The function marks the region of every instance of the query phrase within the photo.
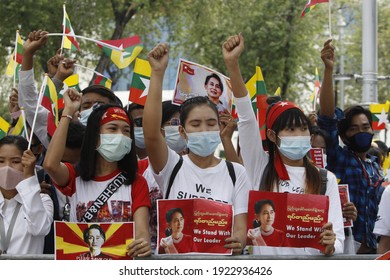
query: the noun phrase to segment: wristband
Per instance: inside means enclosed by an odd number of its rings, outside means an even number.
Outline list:
[[[69,115],[63,115],[62,114],[61,119],[63,118],[67,118],[71,120],[72,122],[73,118],[73,117]]]

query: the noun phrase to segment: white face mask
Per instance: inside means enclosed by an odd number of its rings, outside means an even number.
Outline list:
[[[179,130],[178,126],[174,125],[176,126],[168,126],[164,127],[165,135],[165,139],[169,148],[173,150],[177,153],[179,153],[185,150],[187,146],[186,142],[184,138],[180,136]]]
[[[221,142],[220,136],[220,132],[219,130],[217,131],[205,131],[199,132],[187,133],[188,141],[187,145],[191,152],[197,155],[202,157],[206,157],[214,153],[217,147]]]
[[[280,136],[281,143],[279,149],[280,152],[286,157],[292,160],[299,160],[303,158],[311,148],[310,140],[310,136]]]
[[[120,161],[126,154],[130,153],[131,149],[132,139],[121,134],[100,134],[100,146],[96,149],[99,153],[105,160],[109,162],[113,162]]]
[[[5,166],[0,168],[0,186],[4,189],[8,190],[12,190],[16,188],[16,187],[24,178],[24,173],[20,171],[9,166]]]
[[[86,126],[87,124],[88,119],[91,114],[93,110],[93,106],[89,108],[89,109],[81,111],[80,114],[80,123],[81,123]]]
[[[144,139],[143,128],[141,127],[134,127],[134,128],[135,146],[140,149],[145,149],[145,144]]]

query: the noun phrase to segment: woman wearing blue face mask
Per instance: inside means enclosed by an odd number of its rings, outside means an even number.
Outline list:
[[[258,189],[266,191],[295,193],[302,194],[325,194],[329,196],[329,209],[328,216],[329,222],[324,225],[320,241],[325,247],[323,254],[328,255],[335,253],[342,253],[344,237],[343,222],[336,178],[330,171],[325,175],[305,157],[311,147],[310,142],[310,121],[300,108],[291,102],[285,101],[280,101],[271,105],[268,109],[266,119],[268,153],[264,152],[256,118],[253,112],[252,105],[240,72],[239,63],[239,58],[244,49],[244,37],[240,34],[231,37],[223,44],[222,51],[226,66],[229,72],[235,99],[239,120],[238,126],[240,138],[241,153],[245,168],[253,185]],[[319,254],[319,250],[307,248],[287,248],[283,251],[266,251],[272,254]]]
[[[71,89],[64,92],[64,101],[65,105],[61,119],[49,146],[43,166],[59,190],[65,195],[70,196],[70,222],[118,222],[135,221],[135,241],[128,246],[128,256],[138,257],[151,255],[148,223],[150,202],[147,184],[144,178],[137,174],[137,160],[134,147],[134,126],[125,110],[121,107],[114,105],[103,105],[94,109],[89,118],[81,151],[81,158],[77,168],[67,163],[62,163],[61,159],[64,152],[66,136],[71,117],[80,105],[80,94],[76,91]]]
[[[216,107],[207,97],[195,97],[184,102],[181,108],[179,132],[187,143],[189,154],[181,157],[174,151],[170,149],[160,132],[162,111],[162,84],[164,75],[168,62],[168,45],[159,43],[148,55],[149,60],[152,70],[148,98],[145,105],[143,122],[145,141],[150,163],[153,170],[153,174],[165,198],[171,199],[202,198],[233,204],[235,216],[232,236],[226,239],[225,248],[232,248],[234,253],[241,253],[246,241],[246,223],[248,200],[249,182],[244,169],[241,165],[228,163],[214,156],[214,152],[221,141],[219,133],[219,119]],[[168,184],[174,169],[182,159],[182,164],[169,188]],[[235,179],[231,175],[233,171]]]

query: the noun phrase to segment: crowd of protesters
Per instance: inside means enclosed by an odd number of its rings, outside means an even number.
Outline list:
[[[30,33],[25,44],[18,86],[10,95],[10,114],[24,108],[28,132],[33,127],[33,137],[28,141],[24,137],[7,135],[0,140],[0,254],[54,254],[53,220],[60,220],[74,222],[135,222],[135,239],[127,247],[127,254],[132,257],[148,257],[156,252],[157,211],[155,202],[159,199],[179,199],[179,193],[186,193],[190,198],[196,184],[201,184],[211,190],[208,199],[232,204],[234,211],[232,234],[225,241],[224,246],[236,254],[244,254],[247,236],[248,200],[249,190],[325,195],[329,197],[328,222],[323,225],[319,241],[324,247],[323,251],[287,248],[283,251],[263,250],[258,254],[380,254],[390,250],[390,193],[384,174],[390,151],[383,141],[374,140],[371,112],[360,105],[352,106],[343,111],[336,107],[332,78],[335,59],[335,49],[331,40],[326,41],[320,55],[324,65],[319,112],[304,113],[302,109],[291,101],[276,98],[270,99],[266,117],[266,141],[262,141],[250,98],[240,71],[239,60],[245,50],[243,34],[232,35],[223,43],[221,52],[231,83],[238,119],[234,119],[230,113],[218,109],[216,104],[206,96],[190,97],[180,106],[162,100],[163,79],[169,60],[169,46],[164,43],[157,44],[148,54],[151,71],[150,85],[145,107],[134,103],[124,106],[111,89],[98,85],[89,86],[80,92],[69,88],[63,93],[64,107],[60,113],[58,125],[53,135],[48,135],[47,126],[49,111],[38,105],[38,94],[33,69],[35,53],[44,47],[47,40],[47,32],[39,30]],[[48,73],[58,92],[63,88],[65,79],[74,73],[74,61],[57,53],[48,62]],[[324,174],[307,155],[311,147],[323,148],[326,169]],[[88,206],[114,181],[116,190],[105,198],[107,206],[96,203],[94,211]],[[350,202],[341,205],[337,184],[349,184]],[[216,157],[215,151],[221,142],[224,147],[226,160]],[[239,147],[235,147],[232,141],[233,132],[238,129]],[[352,219],[353,228],[344,228],[343,219]],[[119,203],[123,212],[114,211],[113,206]],[[171,174],[177,173],[172,181]]]

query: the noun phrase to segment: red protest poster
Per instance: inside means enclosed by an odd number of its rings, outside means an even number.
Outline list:
[[[203,199],[184,199],[180,200],[157,200],[158,218],[158,231],[157,236],[158,244],[158,254],[186,254],[190,253],[231,255],[233,250],[224,248],[225,243],[224,240],[232,235],[233,215],[233,210],[232,206],[224,203]]]
[[[342,184],[338,185],[339,189],[340,201],[341,201],[341,205],[342,207],[345,203],[350,202],[350,198],[349,193],[348,184]],[[351,227],[353,226],[353,222],[352,219],[347,219],[343,217],[344,225],[344,227]]]
[[[312,160],[315,165],[321,168],[324,168],[325,165],[324,160],[323,149],[321,148],[311,148],[310,151],[310,155]]]
[[[134,240],[134,222],[114,223],[76,223],[55,221],[55,234],[56,238],[55,243],[55,258],[58,260],[128,260],[132,258],[127,255],[126,247]]]
[[[248,204],[247,245],[252,246],[294,247],[301,248],[309,247],[321,250],[325,247],[319,244],[322,227],[328,220],[328,216],[329,200],[327,196],[317,195],[281,193],[254,191],[250,191]]]

